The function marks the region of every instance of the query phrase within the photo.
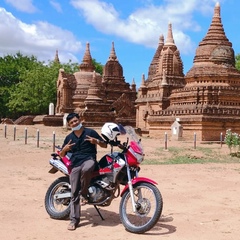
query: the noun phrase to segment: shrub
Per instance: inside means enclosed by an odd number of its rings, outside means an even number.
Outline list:
[[[230,153],[232,153],[232,149],[234,149],[235,153],[238,152],[239,147],[240,143],[240,139],[239,134],[235,133],[232,133],[231,129],[228,129],[226,132],[225,138],[224,140],[226,144],[229,148],[230,149]]]

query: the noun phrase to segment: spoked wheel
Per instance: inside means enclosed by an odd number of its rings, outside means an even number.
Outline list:
[[[123,224],[127,231],[134,233],[143,233],[151,229],[158,221],[162,213],[163,203],[161,194],[157,187],[149,183],[142,182],[133,186],[134,197],[136,209],[136,211],[134,214],[130,193],[129,191],[125,192],[121,200],[119,210],[120,214],[120,218]]]
[[[71,190],[70,186],[69,179],[68,177],[60,177],[53,182],[48,189],[45,196],[45,208],[51,218],[56,219],[65,219],[69,217],[70,211],[70,194]]]

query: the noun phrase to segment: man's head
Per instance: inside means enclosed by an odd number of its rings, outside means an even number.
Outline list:
[[[66,119],[68,123],[68,124],[72,129],[73,131],[80,130],[82,126],[79,115],[76,113],[72,113],[68,114],[68,115]]]
[[[79,115],[76,113],[69,113],[67,117],[66,118],[66,119],[69,124],[70,120],[72,120],[74,118],[80,119]]]

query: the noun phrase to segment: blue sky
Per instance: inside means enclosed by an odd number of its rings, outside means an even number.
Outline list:
[[[239,17],[240,1],[234,0],[118,0],[0,0],[0,55],[14,54],[19,51],[25,55],[33,55],[42,61],[53,60],[58,48],[60,62],[66,62],[70,59],[74,62],[81,63],[85,50],[86,43],[89,42],[92,57],[102,64],[106,63],[110,53],[112,42],[114,42],[117,56],[119,61],[123,67],[125,81],[131,84],[133,79],[139,88],[143,73],[147,79],[148,69],[158,45],[159,37],[162,33],[166,40],[168,23],[172,22],[173,36],[180,53],[186,74],[192,66],[196,49],[200,41],[205,37],[211,22],[216,2],[220,3],[222,21],[226,35],[233,46],[236,55],[240,53],[240,21]]]

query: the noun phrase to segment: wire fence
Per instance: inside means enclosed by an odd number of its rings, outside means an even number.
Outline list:
[[[32,126],[28,127],[20,125],[19,126],[11,125],[4,124],[3,127],[0,128],[3,132],[2,138],[8,139],[14,141],[21,141],[26,145],[30,143],[35,145],[38,149],[40,146],[40,142],[49,143],[52,145],[52,150],[55,151],[56,141],[56,133],[57,132],[53,131],[50,132],[51,128],[47,129],[48,130],[43,132],[46,134],[42,134],[40,129],[36,126]],[[63,139],[61,136],[62,131],[66,131],[66,129],[60,128],[56,128],[58,132],[61,132],[58,136],[58,141],[62,143]]]
[[[39,148],[40,146],[40,140],[45,141],[43,142],[50,141],[51,143],[53,152],[55,151],[56,141],[56,137],[57,137],[58,142],[62,142],[64,138],[62,136],[63,131],[66,135],[67,129],[62,128],[58,127],[54,128],[57,129],[54,131],[50,132],[53,128],[49,127],[49,130],[47,130],[47,135],[43,135],[41,133],[39,128],[35,125],[28,127],[20,125],[17,126],[4,124],[0,129],[1,130],[2,128],[3,133],[3,137],[7,139],[8,138],[12,139],[14,141],[19,140],[23,140],[24,144],[28,144],[29,139],[31,139],[31,142],[35,142],[36,147]],[[201,143],[219,143],[221,148],[224,143],[223,134],[221,133],[220,132],[219,141],[201,141]],[[167,133],[168,132],[165,132],[163,141],[164,143],[164,150],[168,150],[169,141],[169,137]],[[196,149],[197,147],[197,135],[195,132],[193,135],[192,141],[186,141],[184,142],[192,143],[193,148]],[[58,132],[59,134],[60,135],[56,136],[56,131]],[[46,131],[44,131],[45,133],[46,134]]]

